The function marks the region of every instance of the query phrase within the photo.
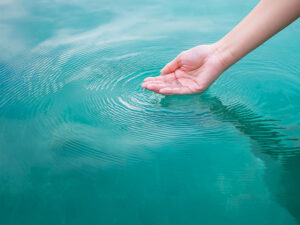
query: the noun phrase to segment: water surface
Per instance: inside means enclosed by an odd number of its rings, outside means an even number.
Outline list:
[[[213,43],[223,36],[247,14],[257,1],[220,0],[202,1],[136,1],[132,0],[40,1],[4,0],[0,5],[0,225],[37,224],[108,225],[215,224],[268,224],[279,225],[300,224],[300,25],[298,21],[232,67],[207,91],[201,95],[183,96],[164,96],[142,89],[140,85],[145,77],[158,75],[161,68],[180,52],[199,44]]]

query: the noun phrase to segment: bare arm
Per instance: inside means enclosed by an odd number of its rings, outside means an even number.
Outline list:
[[[219,52],[224,55],[225,62],[230,66],[240,59],[248,53],[253,50],[284,28],[297,19],[300,15],[300,0],[262,0],[238,25],[223,38],[218,42],[215,45]]]
[[[261,0],[259,4],[231,31],[223,38],[219,41],[211,45],[200,45],[181,53],[171,62],[166,65],[162,70],[160,76],[147,78],[143,82],[142,87],[159,93],[168,95],[175,94],[189,94],[200,93],[204,91],[228,68],[251,51],[256,48],[271,37],[297,19],[300,15],[300,0]]]

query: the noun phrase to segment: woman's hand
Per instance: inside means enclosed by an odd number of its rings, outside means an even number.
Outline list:
[[[142,87],[159,93],[168,95],[175,94],[189,94],[200,93],[204,91],[229,67],[285,27],[300,17],[300,0],[261,0],[259,4],[252,10],[247,17],[240,22],[237,26],[218,42],[212,45],[201,45],[181,53],[171,62],[164,67],[160,76],[151,78],[146,78],[143,82]]]
[[[168,95],[179,95],[200,93],[206,90],[220,75],[226,68],[221,56],[218,53],[217,48],[213,45],[201,45],[188,50],[181,53],[171,62],[166,65],[162,70],[160,76],[154,77],[150,77],[145,79],[142,87],[161,94]]]

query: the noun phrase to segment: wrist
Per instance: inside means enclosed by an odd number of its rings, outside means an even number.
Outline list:
[[[234,54],[232,49],[230,45],[226,43],[224,43],[226,42],[222,39],[217,42],[213,44],[212,45],[212,46],[214,50],[214,54],[217,56],[224,67],[224,71],[225,70],[235,63],[239,59],[236,54]]]

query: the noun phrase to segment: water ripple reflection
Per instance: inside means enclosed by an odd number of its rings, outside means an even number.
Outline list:
[[[46,220],[51,224],[268,224],[291,224],[295,219],[300,222],[299,202],[300,122],[300,80],[299,55],[284,46],[300,46],[296,28],[290,30],[269,45],[263,46],[224,73],[218,81],[206,92],[200,95],[182,96],[164,96],[142,89],[141,84],[145,77],[158,75],[161,68],[181,51],[202,43],[212,43],[233,27],[242,16],[242,11],[248,12],[252,1],[227,0],[225,4],[218,0],[182,3],[178,1],[120,1],[43,1],[35,2],[14,0],[10,1],[0,1],[0,27],[3,31],[0,36],[0,123],[0,224],[26,224],[27,218],[34,219],[30,224],[41,224]],[[228,9],[237,7],[242,9],[234,12]],[[68,7],[75,5],[68,13]]]

